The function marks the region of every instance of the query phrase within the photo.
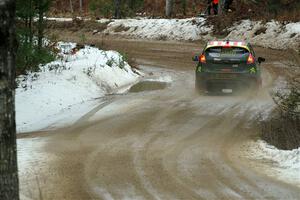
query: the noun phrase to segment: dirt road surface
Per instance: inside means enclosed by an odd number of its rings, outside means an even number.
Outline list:
[[[194,65],[191,58],[194,53],[199,53],[202,47],[201,43],[148,42],[115,39],[98,39],[90,34],[86,40],[99,46],[103,45],[107,48],[125,52],[137,62],[145,73],[145,80],[160,78],[173,81],[156,87],[161,89],[150,91],[151,87],[139,86],[130,93],[122,95],[113,95],[99,100],[99,106],[80,119],[74,126],[59,130],[21,135],[18,140],[19,156],[24,159],[19,160],[20,170],[21,193],[22,199],[102,199],[106,200],[117,199],[157,199],[168,200],[178,199],[182,200],[205,199],[276,199],[293,200],[300,199],[300,189],[290,184],[284,183],[266,175],[255,167],[255,163],[240,154],[243,144],[257,136],[258,130],[255,120],[267,113],[272,105],[268,92],[278,74],[283,73],[284,69],[275,66],[284,56],[293,57],[287,52],[257,48],[257,53],[269,60],[264,66],[263,75],[264,80],[262,89],[257,95],[227,96],[200,96],[194,92]],[[79,41],[78,36],[68,34],[68,38],[73,41]],[[62,34],[61,39],[66,39]]]

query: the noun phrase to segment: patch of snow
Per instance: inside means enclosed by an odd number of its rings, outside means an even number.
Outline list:
[[[267,173],[272,176],[276,176],[277,177],[283,181],[289,182],[295,184],[300,187],[300,148],[292,150],[280,150],[273,146],[268,144],[261,140],[256,141],[258,142],[252,142],[250,145],[250,149],[249,156],[252,158],[259,160],[266,160],[272,163],[271,169],[268,169]]]
[[[207,24],[205,18],[199,17],[193,17],[195,18],[177,19],[155,19],[143,18],[121,19],[101,19],[96,21],[100,23],[108,23],[107,27],[103,33],[121,35],[136,38],[146,39],[163,40],[211,40],[217,38],[212,34],[213,26]],[[245,40],[250,42],[255,45],[276,49],[293,49],[299,51],[300,47],[300,22],[284,22],[272,21],[265,23],[261,21],[241,20],[226,30],[230,33],[224,38],[226,39]],[[68,21],[72,21],[72,18],[46,18],[49,20],[54,20],[59,22]]]
[[[102,18],[103,19],[96,20],[96,22],[101,23],[107,23],[113,21],[112,19]]]
[[[74,19],[86,21],[90,21],[92,19],[90,18],[85,18],[78,16],[74,18],[55,17],[44,17],[44,19],[50,21],[65,22],[72,22]],[[39,18],[35,18],[36,22],[38,19]]]
[[[97,21],[100,23],[108,23],[108,26],[104,33],[113,34],[124,35],[136,38],[163,40],[200,40],[198,39],[210,40],[215,38],[212,34],[213,27],[208,25],[205,18],[170,19],[145,19],[124,19],[114,20],[102,19]],[[272,21],[265,23],[259,21],[243,20],[234,24],[232,27],[228,28],[229,34],[224,38],[226,39],[245,40],[251,42],[252,44],[275,49],[292,49],[299,50],[300,46],[300,22],[292,23],[284,23],[276,21]]]
[[[48,21],[52,21],[65,22],[70,22],[74,19],[70,18],[65,18],[61,17],[63,18],[52,17],[48,17],[46,18]]]
[[[202,38],[210,32],[212,28],[205,25],[207,21],[203,18],[189,18],[187,19],[124,19],[114,20],[110,21],[107,28],[104,33],[114,34],[118,34],[130,36],[137,38],[151,39],[162,40],[197,40]],[[107,20],[98,20],[102,23],[108,22]]]
[[[59,59],[40,67],[40,71],[35,73],[30,73],[27,75],[18,77],[19,86],[16,90],[16,120],[18,132],[29,132],[44,129],[50,126],[55,127],[54,124],[66,124],[74,122],[84,114],[94,108],[97,104],[94,100],[107,94],[121,92],[118,90],[135,83],[139,77],[122,57],[120,54],[114,51],[103,51],[93,47],[86,46],[82,49],[72,54],[69,52],[77,45],[73,43],[59,43],[58,48],[62,50]]]
[[[233,25],[229,30],[230,32],[226,38],[229,39],[237,39],[246,40],[252,43],[252,44],[261,46],[269,48],[280,49],[292,49],[299,50],[300,46],[300,22],[294,23],[288,23],[286,24],[275,21],[268,22],[264,24],[260,21],[243,20]]]

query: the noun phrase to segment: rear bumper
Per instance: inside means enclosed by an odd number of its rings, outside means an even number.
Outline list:
[[[260,88],[261,86],[262,81],[260,75],[256,74],[242,73],[203,73],[196,72],[196,87],[198,90],[205,91],[221,91],[224,89],[231,89],[235,91],[240,90],[248,89],[252,89],[256,90]]]

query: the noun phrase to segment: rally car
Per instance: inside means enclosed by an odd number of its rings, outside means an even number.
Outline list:
[[[227,40],[225,41],[210,41],[206,44],[202,54],[193,58],[194,61],[197,61],[196,76],[195,87],[201,93],[215,92],[230,93],[237,91],[242,91],[247,88],[256,90],[260,87],[262,82],[261,75],[260,64],[266,60],[261,57],[256,58],[256,55],[250,43],[243,41],[235,41]]]

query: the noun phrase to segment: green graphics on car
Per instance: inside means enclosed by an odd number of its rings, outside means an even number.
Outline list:
[[[199,56],[195,56],[192,60],[197,61],[196,76],[196,80],[195,85],[198,91],[202,93],[213,92],[217,92],[230,93],[246,89],[251,89],[258,90],[260,87],[262,82],[260,70],[260,64],[266,60],[261,57],[257,57],[250,43],[243,41],[237,41],[227,40],[225,41],[209,41],[205,46],[203,52]]]

